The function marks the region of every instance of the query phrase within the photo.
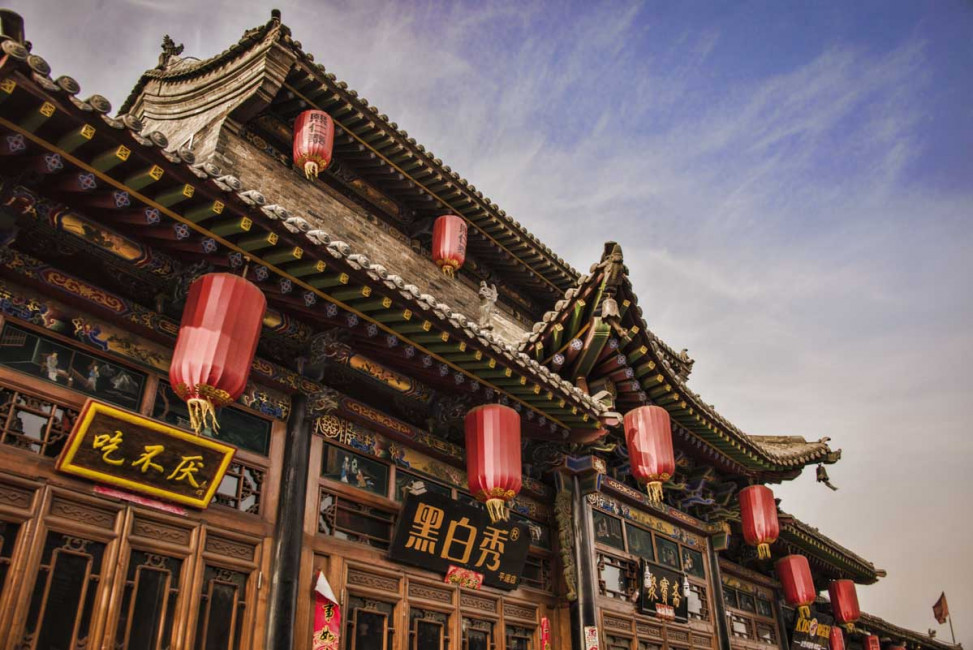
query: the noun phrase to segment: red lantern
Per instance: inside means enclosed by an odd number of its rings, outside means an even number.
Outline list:
[[[521,426],[520,415],[512,408],[493,404],[474,408],[466,415],[465,422],[468,485],[471,493],[477,500],[485,503],[492,522],[508,518],[507,503],[514,498],[521,488],[522,480],[521,453]]]
[[[761,485],[755,485],[744,488],[739,492],[738,498],[741,509],[743,535],[746,542],[750,545],[757,547],[759,559],[767,559],[771,558],[770,545],[775,542],[779,534],[779,526],[777,514],[777,508],[772,490],[768,487]]]
[[[432,255],[435,262],[447,276],[451,277],[464,263],[467,244],[467,224],[463,218],[455,215],[443,215],[436,219],[434,226]]]
[[[330,164],[332,156],[334,136],[334,124],[332,118],[326,112],[319,110],[308,110],[303,112],[296,118],[294,127],[293,154],[294,164],[303,169],[308,180],[315,177]]]
[[[906,650],[906,647],[903,645],[889,645],[886,650]]]
[[[832,625],[831,628],[829,640],[829,646],[830,650],[845,650],[844,637],[841,628],[836,625]]]
[[[190,287],[170,368],[169,377],[174,392],[188,404],[192,429],[198,434],[208,425],[214,432],[218,430],[214,408],[225,406],[239,398],[245,388],[260,334],[266,304],[266,300],[259,288],[241,277],[224,273],[211,273],[198,278]]]
[[[632,474],[638,482],[645,485],[650,501],[661,504],[663,494],[662,484],[673,476],[675,469],[675,463],[671,432],[670,417],[666,410],[657,406],[642,406],[628,412],[624,417],[624,426]]]
[[[829,597],[836,622],[844,626],[850,631],[854,628],[854,623],[859,620],[861,613],[855,583],[851,580],[844,579],[832,581],[829,586]]]
[[[869,635],[865,637],[865,650],[881,650],[881,645],[879,637],[875,635]]]
[[[801,618],[810,618],[810,604],[814,602],[817,593],[814,587],[809,565],[807,558],[801,555],[788,555],[777,562],[775,568],[783,588],[786,601],[792,606],[797,607]]]

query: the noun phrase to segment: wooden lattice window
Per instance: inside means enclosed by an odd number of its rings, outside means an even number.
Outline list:
[[[689,592],[687,605],[688,611],[688,617],[695,620],[708,621],[710,617],[708,606],[707,593],[705,586],[690,581],[689,586]]]
[[[767,623],[756,622],[756,635],[758,640],[765,643],[776,645],[777,640],[774,626]]]
[[[494,623],[490,621],[464,617],[462,621],[463,645],[463,650],[495,650],[494,629]]]
[[[638,566],[633,562],[605,554],[598,554],[599,588],[601,594],[621,600],[630,600],[635,589],[638,573]]]
[[[30,605],[23,636],[17,648],[24,650],[47,650],[55,648],[87,648],[92,620],[92,612],[102,574],[105,543],[53,531],[47,535],[30,599]]]
[[[240,650],[248,606],[247,595],[248,573],[207,564],[205,567],[200,596],[194,650]]]
[[[2,425],[0,432],[0,443],[48,457],[56,457],[62,449],[79,413],[62,404],[27,393],[0,386],[0,421]]]
[[[522,585],[545,591],[553,591],[553,571],[550,559],[541,557],[534,555],[528,555],[521,578]]]
[[[734,637],[746,639],[752,638],[751,625],[751,621],[744,617],[731,613],[727,614],[729,620],[731,633]]]
[[[2,595],[6,577],[8,573],[12,558],[14,548],[20,528],[20,524],[12,522],[0,521],[0,595]]]
[[[179,578],[183,560],[164,555],[137,550],[133,550],[130,557],[122,599],[121,611],[116,628],[114,648],[118,650],[168,649],[174,642],[172,631],[179,591]]]
[[[533,641],[534,631],[528,628],[518,626],[506,625],[506,650],[533,650],[534,646]]]
[[[350,650],[388,650],[393,647],[395,631],[394,626],[395,621],[394,607],[391,603],[353,595],[348,598],[348,604],[346,609],[350,614],[347,619],[346,628],[346,639],[351,639]]]
[[[380,508],[353,501],[323,488],[320,492],[318,527],[320,533],[382,549],[388,549],[392,539],[395,516],[393,511]]]
[[[449,650],[450,646],[449,623],[449,616],[445,613],[412,607],[410,611],[410,642],[409,649],[414,650]]]
[[[264,469],[237,460],[230,465],[214,497],[213,502],[225,506],[250,514],[259,514],[262,501],[262,486],[265,474]]]

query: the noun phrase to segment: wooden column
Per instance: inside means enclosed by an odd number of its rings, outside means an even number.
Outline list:
[[[572,641],[571,648],[584,648],[584,628],[598,625],[596,599],[598,592],[595,565],[595,545],[593,525],[585,495],[597,490],[598,469],[593,456],[566,457],[564,464],[557,472],[558,490],[572,493],[572,527],[574,547],[571,551],[575,565],[577,599],[570,605]]]
[[[293,396],[288,421],[279,492],[279,500],[275,528],[269,602],[268,607],[266,649],[271,650],[293,650],[295,621],[300,575],[310,447],[314,421],[308,411],[308,400],[304,394],[298,393]]]
[[[722,580],[718,557],[711,538],[707,543],[711,568],[712,580],[713,597],[715,620],[721,650],[730,650],[730,636],[728,627],[727,614],[722,587]]]

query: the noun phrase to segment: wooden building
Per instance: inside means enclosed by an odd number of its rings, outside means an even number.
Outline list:
[[[739,488],[794,479],[806,467],[840,460],[825,440],[747,435],[687,386],[694,361],[654,336],[627,275],[621,248],[611,242],[587,275],[580,274],[478,190],[304,52],[277,14],[217,56],[203,61],[179,57],[183,49],[166,36],[158,65],[144,74],[116,117],[102,96],[83,94],[73,78],[57,75],[28,47],[17,15],[4,12],[0,76],[0,650],[47,650],[77,648],[236,650],[312,647],[315,575],[324,572],[343,611],[341,649],[541,650],[542,628],[549,623],[551,647],[641,650],[786,647],[793,612],[783,605],[772,565],[739,541]],[[173,503],[64,473],[55,467],[88,399],[179,429],[188,429],[188,411],[168,382],[168,369],[189,284],[207,272],[245,270],[269,300],[262,335],[244,396],[219,412],[220,440],[236,450],[208,508]],[[468,589],[444,581],[443,574],[406,564],[389,551],[404,498],[416,491],[469,504],[462,420],[471,407],[492,403],[510,405],[523,418],[523,487],[512,506],[512,520],[529,530],[529,552],[514,586]],[[664,407],[671,416],[678,463],[661,505],[651,503],[631,479],[618,415],[646,403]],[[774,556],[795,552],[809,556],[818,588],[834,577],[870,585],[885,573],[794,517],[784,514]],[[336,122],[334,161],[311,181],[290,162],[293,119],[309,107],[326,111]],[[445,213],[460,215],[469,225],[467,262],[454,279],[444,276],[430,259],[431,223]],[[645,609],[640,600],[640,564],[648,561],[685,587],[685,620],[666,620]],[[861,625],[916,650],[944,645],[867,616]]]

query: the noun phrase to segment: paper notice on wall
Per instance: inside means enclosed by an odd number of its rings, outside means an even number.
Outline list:
[[[598,628],[595,626],[585,626],[584,631],[584,636],[585,650],[599,650],[599,637]]]
[[[340,637],[341,610],[333,591],[323,572],[319,570],[314,590],[315,596],[313,650],[338,650]]]

